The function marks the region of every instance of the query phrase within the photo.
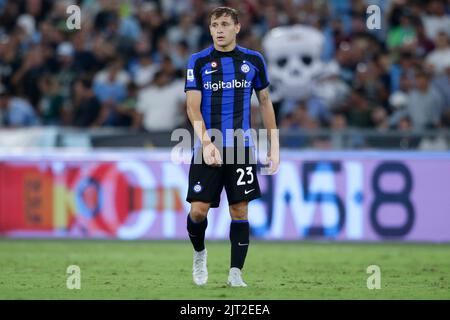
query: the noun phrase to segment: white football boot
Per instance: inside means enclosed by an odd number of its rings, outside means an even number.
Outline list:
[[[198,252],[194,250],[193,263],[193,280],[195,284],[200,285],[204,285],[206,284],[208,279],[207,262],[207,252],[206,248],[202,251]]]
[[[247,287],[247,284],[243,281],[242,276],[241,270],[238,268],[234,267],[230,269],[228,279],[228,285],[232,287]]]

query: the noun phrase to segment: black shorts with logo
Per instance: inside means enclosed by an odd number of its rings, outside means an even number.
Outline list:
[[[250,147],[245,147],[239,159],[236,148],[224,148],[222,153],[223,165],[219,167],[213,167],[204,163],[201,148],[195,149],[189,173],[189,186],[186,200],[189,202],[198,201],[210,203],[212,208],[219,207],[221,194],[224,187],[226,191],[229,205],[244,201],[248,202],[261,197],[261,194],[257,177],[256,165],[254,148]]]

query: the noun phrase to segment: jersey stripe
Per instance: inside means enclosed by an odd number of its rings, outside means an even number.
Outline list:
[[[221,119],[222,107],[222,90],[215,90],[217,91],[212,90],[211,101],[211,128],[221,130],[221,125],[222,117]],[[223,74],[222,67],[220,64],[217,69],[219,70],[211,74],[212,83],[219,83],[223,81]],[[210,63],[206,70],[212,70]]]
[[[204,122],[205,122],[205,126],[207,129],[211,128],[211,123],[212,103],[212,98],[211,93],[207,92],[209,91],[204,90],[202,96],[201,106],[201,110]],[[208,82],[212,80],[212,74],[207,75],[202,73],[202,75],[203,81]]]
[[[244,131],[247,131],[251,126],[250,121],[251,105],[250,105],[253,88],[245,88],[244,101],[244,106],[243,120],[242,127]],[[250,72],[246,74],[246,79],[247,81],[251,81],[250,74]]]
[[[263,60],[258,55],[254,54],[247,53],[245,56],[246,59],[251,62],[254,67],[258,70],[258,74],[255,78],[256,82],[255,80],[254,86],[255,90],[260,90],[266,88],[269,84],[267,77],[266,65],[265,64]]]
[[[232,112],[233,108],[233,103],[235,94],[235,90],[223,90],[222,101],[222,133],[225,140],[223,145],[227,145],[227,141],[232,141],[232,134],[229,138],[230,133],[226,129],[233,129],[233,120],[234,116]],[[233,59],[230,57],[222,57],[221,60],[221,67],[223,71],[223,82],[232,82],[234,78],[235,74]]]
[[[195,69],[198,75],[200,83],[200,87],[203,93],[202,92],[201,110],[202,114],[205,124],[206,128],[210,128],[211,124],[211,94],[210,94],[202,89],[203,82],[211,81],[211,75],[204,74],[204,67],[210,60],[209,55],[207,55],[197,59],[195,65]]]
[[[243,114],[244,108],[244,88],[234,88],[235,94],[234,92],[233,107],[234,107],[233,111],[234,115],[233,120],[233,129],[242,129]],[[241,83],[245,78],[244,73],[240,71],[241,61],[237,59],[233,59],[235,74],[236,83],[237,82]]]

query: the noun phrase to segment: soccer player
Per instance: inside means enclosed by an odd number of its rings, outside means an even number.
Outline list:
[[[187,100],[187,113],[196,135],[199,139],[195,147],[189,174],[189,186],[186,200],[192,204],[187,219],[187,230],[194,249],[193,266],[193,282],[198,285],[205,285],[208,279],[207,262],[207,252],[204,242],[208,210],[219,206],[221,192],[225,186],[232,221],[230,226],[231,260],[228,282],[231,287],[246,287],[241,271],[244,265],[249,244],[248,202],[260,197],[260,190],[256,174],[255,142],[250,133],[250,100],[254,89],[259,102],[264,124],[269,133],[268,164],[268,174],[275,174],[279,164],[279,142],[273,107],[268,90],[269,83],[265,61],[260,53],[236,45],[236,37],[240,30],[237,11],[228,7],[218,7],[209,14],[209,28],[213,41],[213,45],[191,56],[187,66],[185,89]],[[246,134],[234,134],[240,129]]]

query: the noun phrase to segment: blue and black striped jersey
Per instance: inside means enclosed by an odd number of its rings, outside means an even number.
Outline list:
[[[202,92],[201,111],[207,129],[217,129],[221,131],[224,147],[233,145],[232,131],[226,129],[242,129],[246,131],[251,128],[251,114],[250,103],[253,90],[261,90],[269,86],[266,66],[263,56],[258,52],[238,46],[234,50],[227,52],[220,52],[212,46],[190,56],[186,74],[185,91],[198,90]],[[244,142],[247,146],[252,144],[251,136]]]

